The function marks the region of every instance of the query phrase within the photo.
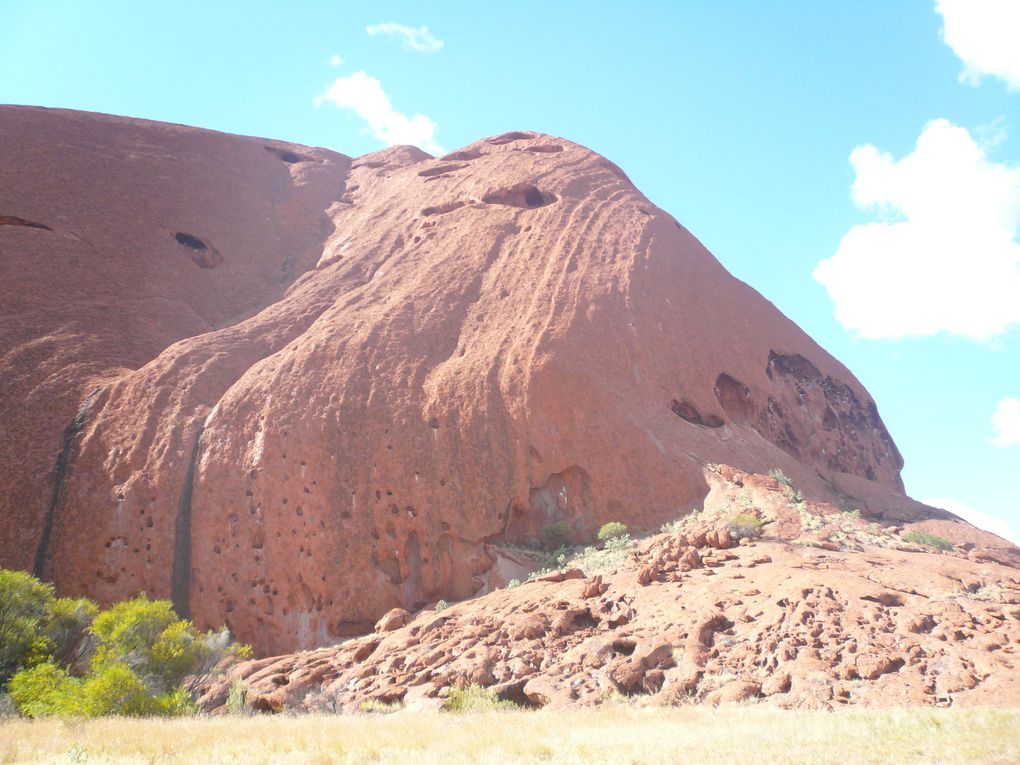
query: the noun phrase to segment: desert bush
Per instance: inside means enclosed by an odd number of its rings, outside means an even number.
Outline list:
[[[24,716],[33,717],[60,716],[81,716],[87,713],[82,692],[82,681],[69,675],[66,671],[48,661],[20,671],[11,678],[9,685],[11,697],[19,713]]]
[[[511,578],[506,584],[506,589],[512,589],[521,586],[521,580],[517,578]]]
[[[548,547],[555,548],[563,546],[566,542],[571,529],[570,524],[566,521],[560,521],[547,524],[543,527],[543,536]]]
[[[499,700],[494,691],[476,684],[472,684],[464,687],[451,689],[442,706],[443,711],[458,713],[497,711],[509,711],[519,708],[518,705],[508,700]]]
[[[450,606],[449,602],[444,599],[441,599],[435,603],[434,610],[437,612],[445,610]]]
[[[228,631],[200,633],[190,621],[178,618],[169,601],[150,601],[144,594],[99,612],[94,603],[85,599],[54,598],[52,587],[25,573],[0,570],[0,653],[12,674],[8,683],[13,704],[24,716],[175,715],[190,713],[195,709],[190,694],[179,686],[186,676],[208,672],[225,657],[248,658],[251,648],[233,642]]]
[[[732,517],[729,522],[728,530],[731,538],[736,539],[756,537],[761,535],[763,522],[757,516],[746,513],[742,513]]]
[[[792,480],[785,475],[781,469],[773,469],[768,472],[768,476],[778,481],[788,487],[793,488]]]
[[[19,669],[45,660],[49,652],[48,641],[42,630],[54,593],[52,585],[41,582],[26,572],[0,569],[0,689],[2,689]]]
[[[616,521],[612,521],[603,525],[599,530],[597,535],[597,539],[602,542],[606,542],[608,540],[626,535],[628,531],[628,527],[621,522]]]
[[[85,598],[54,598],[49,605],[47,615],[42,625],[44,633],[49,642],[49,654],[53,662],[77,675],[87,671],[89,660],[97,641],[90,629],[92,623],[99,610],[95,603]]]
[[[912,543],[924,545],[945,551],[950,551],[956,548],[949,540],[942,537],[922,531],[911,531],[903,537],[905,541]]]

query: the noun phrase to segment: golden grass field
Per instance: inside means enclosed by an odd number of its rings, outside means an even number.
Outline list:
[[[1020,710],[938,710],[788,711],[746,706],[723,708],[639,708],[609,705],[597,710],[450,714],[409,711],[358,716],[198,717],[181,719],[11,720],[0,722],[0,762],[7,763],[442,763],[508,764],[513,763],[668,763],[728,765],[771,763],[850,764],[863,763],[992,763],[1008,765],[1020,764]]]

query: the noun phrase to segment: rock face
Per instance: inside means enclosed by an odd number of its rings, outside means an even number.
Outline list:
[[[240,677],[255,708],[266,710],[358,711],[368,701],[402,702],[413,707],[439,707],[447,689],[477,682],[502,698],[533,706],[597,705],[617,696],[645,697],[655,704],[759,702],[784,707],[1015,705],[1020,703],[1020,675],[1015,671],[1020,643],[1020,570],[984,559],[978,548],[963,545],[949,552],[906,542],[901,533],[821,502],[799,501],[778,481],[722,467],[708,475],[712,486],[704,510],[669,531],[634,544],[629,559],[598,574],[599,556],[585,556],[589,571],[562,572],[435,611],[425,610],[406,626],[312,652],[242,663],[201,688],[200,703],[212,711],[223,707],[231,684]],[[757,531],[739,540],[732,519],[734,506],[761,524]]]
[[[144,589],[206,626],[226,623],[261,654],[318,646],[368,631],[391,608],[417,609],[439,598],[461,600],[487,585],[504,562],[492,544],[541,537],[546,526],[564,522],[572,540],[587,541],[609,519],[650,528],[702,504],[709,490],[709,462],[761,473],[780,467],[809,498],[846,501],[890,522],[927,521],[1007,558],[1012,546],[904,497],[899,474],[902,462],[871,398],[854,377],[757,293],[728,274],[689,232],[643,197],[616,165],[578,145],[544,135],[514,132],[479,142],[439,159],[402,146],[353,160],[324,150],[115,117],[21,107],[0,107],[0,248],[8,280],[0,302],[0,565],[34,569],[67,593],[84,593],[105,603]]]

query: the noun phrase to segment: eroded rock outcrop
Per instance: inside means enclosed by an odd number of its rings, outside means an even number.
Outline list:
[[[616,166],[578,144],[523,131],[483,140],[440,159],[400,146],[353,160],[333,152],[176,126],[71,112],[4,106],[0,123],[0,243],[9,280],[0,298],[0,564],[34,569],[68,593],[84,593],[105,602],[142,590],[167,598],[201,625],[227,624],[261,654],[321,645],[366,632],[391,608],[417,609],[439,598],[460,600],[491,584],[501,564],[490,542],[527,540],[552,523],[566,524],[571,539],[588,540],[609,519],[649,528],[703,503],[712,479],[705,464],[724,463],[759,472],[781,467],[812,499],[853,499],[867,512],[894,522],[958,522],[906,499],[898,474],[902,463],[870,397],[856,379],[756,292],[735,279],[676,221],[650,203]],[[984,548],[1009,552],[1009,544],[970,529]]]
[[[909,527],[887,527],[831,505],[802,500],[779,481],[722,467],[710,472],[712,484],[706,510],[675,524],[670,530],[633,544],[629,559],[604,571],[563,571],[436,611],[424,610],[405,626],[359,638],[343,645],[234,666],[201,688],[201,703],[210,710],[221,709],[231,684],[240,678],[252,701],[267,709],[357,711],[370,699],[428,709],[440,706],[449,689],[475,683],[492,689],[497,696],[532,706],[596,705],[617,697],[646,697],[656,704],[760,702],[784,707],[1014,705],[1020,702],[1020,676],[1015,670],[1020,642],[1020,568],[974,558],[968,543],[944,552],[909,540]],[[742,534],[733,516],[755,517],[760,527]]]

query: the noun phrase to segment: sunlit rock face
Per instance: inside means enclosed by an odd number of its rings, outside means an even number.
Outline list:
[[[405,146],[353,159],[321,149],[118,117],[21,107],[0,110],[0,245],[7,281],[0,297],[0,564],[35,570],[67,593],[84,593],[105,602],[140,591],[167,598],[202,625],[227,624],[261,653],[309,647],[365,632],[389,609],[469,596],[491,582],[496,559],[491,542],[539,539],[549,524],[566,523],[571,540],[586,541],[609,519],[648,529],[702,504],[709,488],[705,464],[722,463],[761,473],[780,467],[807,497],[853,502],[874,514],[904,519],[926,512],[902,494],[900,457],[869,395],[852,375],[754,290],[732,277],[690,233],[645,198],[616,165],[583,147],[552,136],[520,132],[484,139],[438,160]]]

